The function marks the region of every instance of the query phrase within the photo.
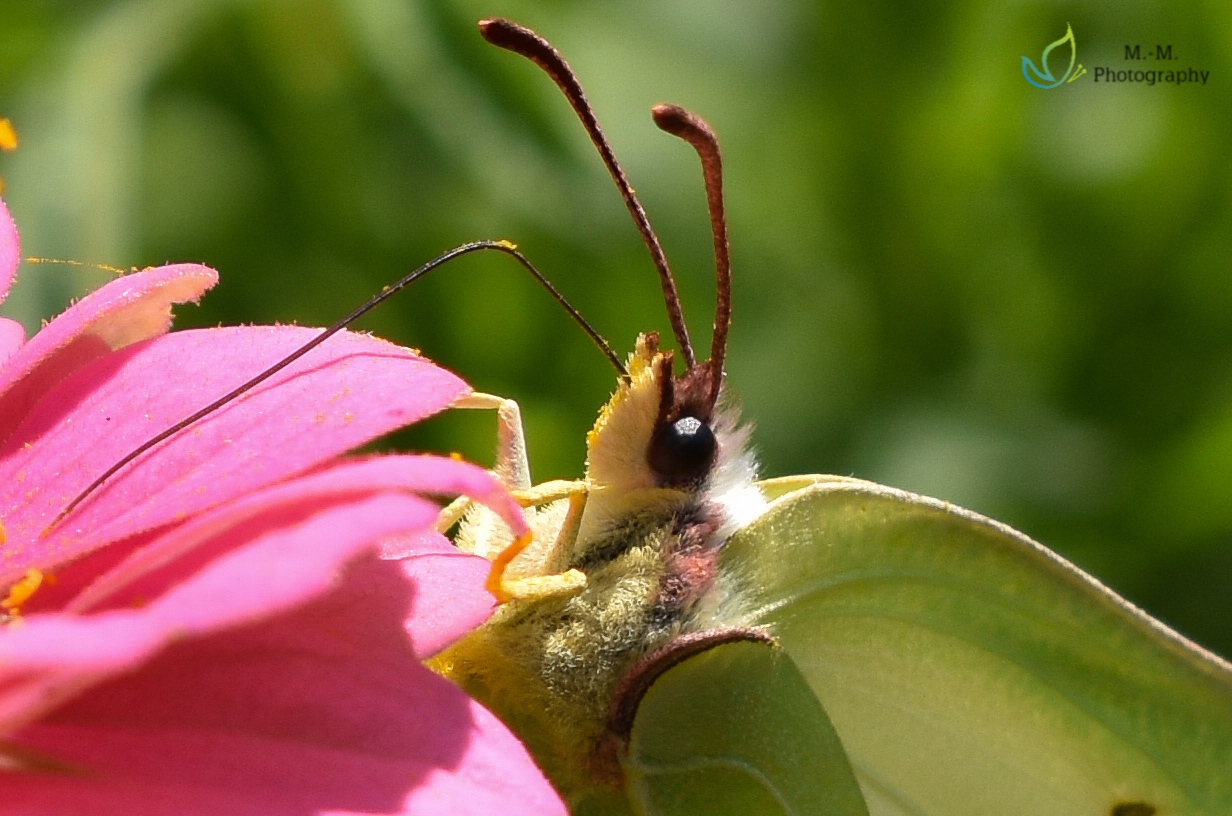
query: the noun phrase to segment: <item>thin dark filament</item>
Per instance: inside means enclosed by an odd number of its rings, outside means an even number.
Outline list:
[[[553,79],[569,101],[588,133],[622,195],[658,271],[670,323],[688,369],[694,368],[696,362],[683,316],[679,295],[665,255],[645,213],[601,129],[579,81],[561,55],[545,40],[529,29],[502,18],[481,20],[479,26],[481,34],[489,43],[516,53],[536,63]]]
[[[660,128],[689,142],[697,152],[702,165],[713,238],[716,267],[716,307],[710,363],[713,370],[711,404],[717,399],[717,391],[721,381],[731,318],[731,269],[728,238],[723,199],[721,155],[716,137],[705,121],[684,109],[674,105],[658,105],[652,111],[653,118]]]
[[[417,268],[373,297],[292,353],[221,397],[141,444],[111,466],[75,497],[39,535],[44,537],[100,487],[123,468],[146,452],[252,389],[317,347],[417,279],[453,259],[476,251],[493,250],[512,256],[536,279],[585,331],[623,377],[628,378],[627,371],[611,347],[563,296],[511,243],[503,241],[477,241],[458,246]]]

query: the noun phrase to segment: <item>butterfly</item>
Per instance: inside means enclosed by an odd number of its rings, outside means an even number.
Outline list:
[[[718,302],[710,360],[695,360],[666,258],[571,69],[548,42],[517,24],[496,18],[479,23],[485,40],[535,61],[563,89],[620,189],[659,271],[684,373],[656,334],[641,335],[588,439],[585,477],[532,486],[517,404],[479,394],[458,407],[496,409],[499,417],[497,473],[525,507],[534,537],[517,541],[489,512],[460,500],[441,513],[440,529],[456,528],[458,548],[493,560],[489,587],[502,603],[490,620],[434,660],[433,667],[497,712],[519,735],[577,813],[1073,814],[1107,816],[1232,813],[1232,667],[1153,620],[1047,549],[1008,527],[952,505],[857,479],[818,475],[756,480],[756,464],[724,382],[730,279],[718,143],[704,121],[674,105],[654,108],[655,124],[692,144],[702,161],[718,268]]]

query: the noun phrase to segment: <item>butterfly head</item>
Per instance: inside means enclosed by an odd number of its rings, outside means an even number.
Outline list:
[[[601,412],[588,437],[588,478],[594,484],[629,489],[658,487],[690,490],[704,481],[716,462],[719,445],[714,426],[717,373],[709,361],[695,366],[679,376],[673,376],[673,351],[659,349],[659,335],[654,332],[640,336],[627,364],[629,374]]]
[[[673,372],[674,352],[660,351],[658,334],[641,335],[615,395],[603,410],[588,439],[588,480],[597,485],[661,488],[692,491],[705,482],[719,458],[721,432],[716,436],[716,405],[723,376],[727,332],[730,321],[730,261],[723,203],[721,160],[716,136],[703,120],[679,106],[662,104],[651,109],[657,127],[690,143],[701,159],[714,243],[717,285],[716,310],[710,360],[697,362],[682,313],[679,296],[662,247],[596,119],[578,80],[559,53],[533,31],[505,19],[481,20],[480,33],[490,43],[522,55],[542,68],[560,88],[582,122],[620,191],[658,271],[671,325],[685,369],[678,377]]]

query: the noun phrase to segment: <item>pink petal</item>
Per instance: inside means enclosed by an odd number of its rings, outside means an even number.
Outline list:
[[[17,352],[25,342],[25,333],[24,326],[17,321],[6,318],[0,318],[0,367],[6,364]]]
[[[332,588],[343,565],[384,536],[428,526],[436,518],[436,505],[407,495],[381,494],[308,512],[299,507],[281,507],[229,529],[193,551],[191,559],[181,559],[130,587],[137,602],[148,589],[158,593],[145,606],[112,610],[92,615],[32,614],[0,636],[0,735],[41,715],[49,707],[104,678],[140,665],[171,642],[245,624],[300,605]]]
[[[50,322],[6,362],[0,373],[0,441],[5,440],[29,407],[53,385],[81,366],[113,350],[166,332],[170,328],[172,304],[196,300],[217,282],[217,272],[194,263],[162,267],[124,276],[91,293]],[[0,223],[0,254],[3,250],[3,227]]]
[[[564,808],[518,742],[489,713],[419,665],[417,651],[406,637],[407,621],[440,596],[397,564],[372,555],[352,562],[332,591],[275,617],[234,629],[175,642],[135,672],[114,677],[13,736],[12,740],[88,771],[80,778],[10,773],[1,802],[28,814],[243,814],[564,813]],[[418,558],[428,563],[444,557],[427,554]]]
[[[420,555],[398,562],[398,566],[409,581],[416,585],[412,615],[405,624],[418,659],[424,659],[432,656],[489,618],[495,607],[494,597],[482,588],[492,565],[486,560],[457,552],[449,541],[439,534],[427,533],[440,539],[451,552]]]
[[[432,456],[384,456],[344,461],[317,472],[249,494],[183,524],[149,545],[143,546],[106,571],[94,571],[91,585],[72,598],[64,609],[77,614],[105,605],[114,607],[116,593],[132,596],[131,585],[189,553],[218,533],[258,514],[269,512],[276,507],[344,500],[375,491],[393,490],[454,496],[464,494],[496,511],[520,535],[526,528],[519,507],[490,473],[468,463]],[[421,555],[458,555],[457,550],[442,535],[424,531],[398,538],[398,552],[390,552],[389,542],[383,542],[381,556],[394,561]],[[492,607],[492,598],[482,592],[481,616],[434,638],[442,640],[438,649],[486,618]],[[140,592],[146,599],[164,591],[148,584]],[[488,563],[480,558],[476,563],[486,571]],[[31,603],[26,611],[39,611],[40,607]],[[468,558],[465,570],[468,575],[473,566]]]
[[[20,248],[17,230],[5,203],[0,199],[0,302],[5,298],[14,280],[20,256]]]
[[[345,333],[337,336],[268,381],[148,453],[115,476],[44,538],[38,538],[65,505],[99,474],[145,440],[217,398],[316,335],[318,330],[289,327],[251,327],[179,332],[118,351],[85,366],[44,396],[0,451],[0,502],[7,534],[0,586],[34,565],[46,570],[106,544],[183,518],[305,470],[362,443],[442,409],[468,389],[458,378],[401,348],[370,337]]]
[[[34,726],[22,738],[90,768],[90,775],[6,774],[0,814],[22,816],[281,816],[406,814],[412,816],[564,815],[567,810],[520,745],[500,722],[452,686],[439,692],[459,700],[448,705],[425,705],[431,723],[439,729],[442,709],[449,710],[466,740],[442,739],[439,731],[416,734],[426,745],[450,750],[443,768],[435,756],[420,756],[409,746],[391,755],[379,756],[208,730],[182,730]]]

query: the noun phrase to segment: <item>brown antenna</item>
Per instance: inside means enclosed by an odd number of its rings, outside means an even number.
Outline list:
[[[664,253],[644,211],[602,131],[580,84],[563,57],[545,40],[529,29],[501,17],[479,21],[480,34],[487,42],[518,54],[536,63],[549,75],[565,95],[584,126],[619,189],[656,266],[660,278],[669,319],[687,369],[695,368],[696,361],[684,321],[678,292]]]
[[[724,366],[727,337],[731,319],[731,268],[722,189],[722,163],[717,138],[705,121],[679,106],[663,104],[652,108],[653,119],[659,128],[688,142],[693,146],[701,160],[714,245],[716,269],[716,308],[709,365],[712,370],[710,404],[716,400]]]
[[[512,243],[507,241],[474,241],[451,249],[405,275],[285,357],[224,395],[139,445],[105,471],[72,499],[40,534],[40,538],[46,537],[59,523],[123,468],[148,451],[249,391],[352,324],[356,320],[419,278],[457,257],[479,251],[496,251],[511,256],[537,280],[587,334],[617,370],[622,378],[628,379],[628,372],[610,345]]]

